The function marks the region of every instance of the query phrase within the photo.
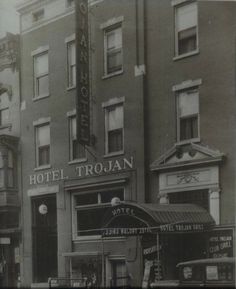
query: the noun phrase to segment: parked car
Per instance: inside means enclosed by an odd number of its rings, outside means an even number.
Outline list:
[[[235,258],[231,257],[224,257],[222,258],[218,258],[204,259],[194,260],[180,263],[176,266],[179,268],[179,286],[182,287],[226,287],[235,287]]]

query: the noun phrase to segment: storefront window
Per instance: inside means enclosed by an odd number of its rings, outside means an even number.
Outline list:
[[[100,256],[93,256],[89,257],[87,256],[85,257],[80,257],[72,258],[71,261],[71,273],[72,287],[81,287],[85,288],[86,287],[90,288],[99,287],[99,289],[102,285],[102,260]]]
[[[100,235],[102,231],[100,231],[103,218],[107,210],[111,205],[111,201],[114,197],[118,197],[122,202],[124,199],[124,188],[117,188],[119,189],[104,190],[104,191],[79,194],[74,195],[75,211],[75,223],[76,236],[96,235]]]

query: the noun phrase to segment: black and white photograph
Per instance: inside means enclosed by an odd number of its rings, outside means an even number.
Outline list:
[[[27,288],[32,289],[69,288],[188,288],[192,287],[235,288],[236,282],[235,254],[236,190],[236,1],[202,0],[0,0],[0,288]]]

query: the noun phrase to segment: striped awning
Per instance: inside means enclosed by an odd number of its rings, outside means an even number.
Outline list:
[[[134,235],[157,232],[164,233],[168,233],[201,232],[207,230],[215,224],[214,220],[207,210],[194,204],[165,204],[165,205],[145,203],[146,204],[128,203],[123,203],[109,209],[104,218],[103,223],[103,236],[124,235]]]

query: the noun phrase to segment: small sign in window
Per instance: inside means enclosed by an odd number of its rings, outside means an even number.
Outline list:
[[[206,266],[206,274],[207,280],[218,280],[218,267],[216,266]]]

